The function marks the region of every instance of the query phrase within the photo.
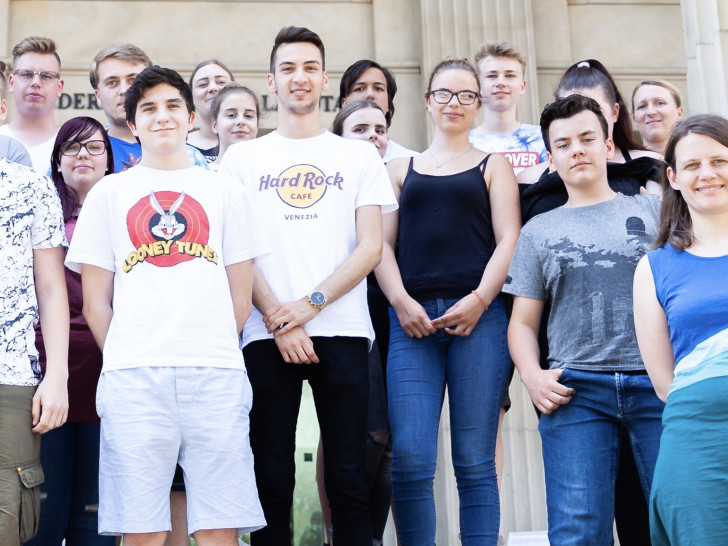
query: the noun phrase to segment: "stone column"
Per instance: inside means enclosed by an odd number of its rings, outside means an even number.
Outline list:
[[[10,24],[10,9],[9,0],[0,0],[0,21],[4,21],[4,23],[0,23],[0,59],[8,59],[11,52],[11,44],[9,44]]]
[[[528,83],[527,94],[519,103],[519,118],[526,120],[538,119],[540,112],[538,97],[536,63],[533,17],[531,0],[452,0],[448,3],[437,0],[421,0],[421,18],[423,75],[427,76],[432,68],[445,56],[467,57],[472,60],[479,44],[484,41],[505,41],[511,43],[526,56],[528,62],[525,77]]]
[[[473,58],[477,47],[483,41],[508,41],[527,56],[528,63],[525,77],[528,83],[527,96],[519,103],[519,115],[521,119],[528,120],[538,119],[539,110],[533,17],[531,0],[453,0],[446,2],[435,0],[420,0],[422,46],[422,74],[425,84],[431,70],[439,61],[448,56]],[[459,544],[458,499],[450,452],[450,425],[449,412],[446,398],[442,413],[438,443],[438,462],[435,482],[437,515],[437,544]],[[431,136],[431,124],[429,130],[428,141]]]
[[[690,114],[703,113],[713,113],[728,117],[728,81],[724,63],[728,56],[728,0],[681,0],[687,64],[687,82],[690,110]]]

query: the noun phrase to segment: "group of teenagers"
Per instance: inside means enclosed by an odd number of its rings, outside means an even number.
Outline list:
[[[435,544],[434,481],[440,413],[448,391],[453,464],[459,496],[459,538],[464,545],[496,545],[499,540],[499,479],[503,460],[499,429],[510,402],[507,391],[515,365],[539,415],[551,545],[611,545],[615,517],[621,544],[720,545],[728,543],[728,312],[728,120],[711,114],[683,118],[680,93],[666,81],[643,81],[632,94],[632,114],[643,144],[635,141],[628,107],[606,67],[592,59],[574,64],[563,74],[537,126],[519,123],[515,109],[526,88],[524,57],[508,44],[482,44],[474,60],[446,58],[430,72],[423,104],[433,124],[432,142],[419,154],[388,139],[397,84],[390,70],[369,59],[355,62],[342,75],[337,115],[330,132],[320,124],[319,100],[328,87],[324,45],[317,33],[299,26],[281,29],[272,46],[267,88],[277,99],[278,129],[258,139],[259,100],[217,59],[197,65],[188,83],[129,43],[105,47],[91,64],[90,81],[109,126],[88,117],[73,118],[49,135],[42,134],[63,84],[53,40],[31,36],[15,47],[8,82],[0,78],[0,120],[6,116],[5,85],[15,99],[15,119],[0,128],[1,322],[0,393],[0,543],[10,545],[111,544],[122,534],[125,546],[187,544],[235,546],[244,532],[255,546],[291,544],[295,438],[303,381],[311,385],[321,434],[317,471],[327,543],[350,546],[380,544],[392,503],[399,545]]]

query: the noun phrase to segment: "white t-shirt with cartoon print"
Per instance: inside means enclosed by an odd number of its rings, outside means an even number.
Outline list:
[[[357,246],[355,211],[359,206],[380,205],[384,214],[398,207],[384,164],[373,146],[367,142],[342,138],[327,131],[315,137],[300,139],[285,138],[275,131],[263,137],[234,144],[223,157],[220,169],[243,183],[248,194],[252,196],[271,244],[271,253],[257,258],[256,262],[275,296],[282,302],[299,300],[307,295],[336,270],[351,254]],[[362,280],[354,289],[326,307],[303,326],[309,336],[341,336],[374,338],[366,302],[366,281]],[[273,337],[266,332],[261,313],[254,307],[243,333],[243,344]]]
[[[92,188],[84,202],[66,262],[70,268],[80,270],[80,264],[91,264],[114,272],[113,316],[103,351],[104,358],[103,371],[147,366],[203,366],[242,369],[243,363],[225,266],[255,258],[268,250],[267,240],[251,200],[242,187],[232,179],[196,166],[180,170],[157,170],[138,165],[132,169],[105,177]]]
[[[39,317],[35,288],[33,267],[34,261],[33,250],[67,246],[61,204],[52,182],[29,168],[0,157],[0,242],[0,384],[18,386],[34,386],[39,384],[41,376],[34,327]]]

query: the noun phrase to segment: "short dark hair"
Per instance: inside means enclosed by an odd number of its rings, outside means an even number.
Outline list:
[[[69,119],[61,126],[55,140],[51,156],[51,178],[61,201],[64,221],[68,221],[79,207],[78,196],[73,188],[67,184],[61,171],[61,149],[63,144],[68,141],[82,141],[91,137],[95,132],[100,131],[106,147],[107,161],[107,174],[114,174],[114,163],[112,147],[107,133],[103,125],[93,117],[81,116]]]
[[[324,45],[319,35],[305,27],[288,26],[281,29],[275,39],[270,58],[270,73],[275,74],[275,66],[277,50],[281,45],[293,43],[311,43],[319,49],[321,55],[322,67],[325,71],[325,50]]]
[[[397,91],[397,86],[395,78],[391,71],[373,60],[363,59],[357,61],[348,67],[343,74],[340,83],[339,96],[336,107],[340,109],[342,106],[342,101],[348,97],[359,79],[366,70],[373,68],[381,71],[384,76],[387,88],[388,102],[388,110],[385,114],[388,128],[391,122],[395,109],[393,101]]]
[[[681,192],[671,187],[665,172],[662,182],[662,190],[661,219],[655,246],[661,247],[668,243],[679,250],[683,250],[692,246],[695,241],[692,226],[692,219],[690,212]],[[668,141],[665,151],[665,162],[676,173],[677,167],[676,147],[681,140],[691,134],[702,135],[712,139],[728,149],[728,120],[720,116],[711,114],[701,114],[692,116],[677,123]]]
[[[335,118],[332,125],[332,132],[339,136],[343,136],[343,125],[346,119],[357,111],[366,108],[372,108],[378,110],[384,114],[379,105],[371,101],[353,101],[348,103],[341,109],[340,109]]]
[[[605,140],[608,138],[608,124],[602,113],[600,106],[595,100],[585,96],[577,94],[573,94],[563,98],[559,99],[545,107],[540,118],[540,124],[542,136],[545,145],[548,151],[551,152],[551,145],[549,139],[549,134],[550,126],[555,120],[562,119],[568,119],[584,111],[590,111],[595,114],[602,128]]]
[[[162,84],[167,84],[177,89],[185,102],[189,113],[195,112],[195,110],[191,91],[189,86],[177,72],[171,69],[154,65],[143,70],[134,80],[130,88],[127,90],[125,100],[126,120],[135,124],[136,109],[139,102],[148,90]]]

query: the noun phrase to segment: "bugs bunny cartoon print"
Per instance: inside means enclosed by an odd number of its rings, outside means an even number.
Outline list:
[[[164,239],[168,241],[177,238],[183,234],[186,229],[186,225],[180,222],[175,214],[184,201],[185,195],[183,191],[167,212],[165,211],[158,201],[153,190],[149,198],[150,204],[153,209],[159,213],[160,217],[159,221],[156,226],[151,227],[151,231],[154,236],[160,239]]]

